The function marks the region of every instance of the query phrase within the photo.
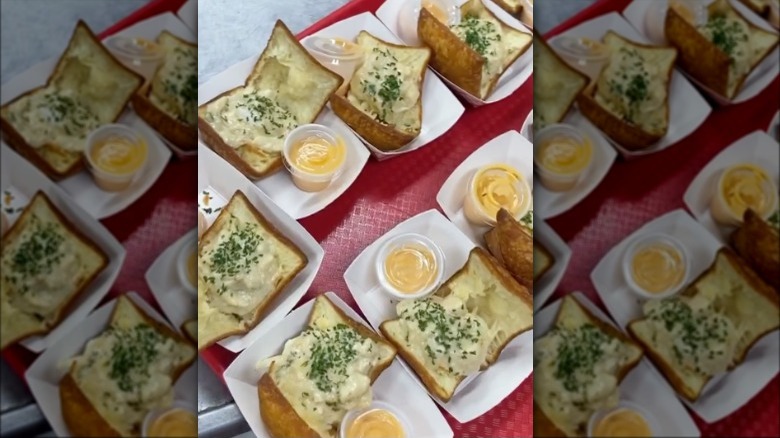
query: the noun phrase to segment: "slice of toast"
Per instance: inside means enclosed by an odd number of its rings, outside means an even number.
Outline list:
[[[261,417],[272,437],[292,437],[335,438],[340,421],[353,404],[362,405],[372,399],[370,385],[392,362],[396,353],[395,349],[386,341],[364,325],[348,316],[325,296],[320,294],[316,299],[308,320],[308,329],[296,338],[288,340],[281,355],[272,359],[269,370],[263,374],[258,383],[258,393]],[[355,360],[365,361],[365,367],[355,368],[354,374],[346,376],[346,380],[363,391],[349,391],[351,398],[345,401],[339,394],[338,384],[321,390],[315,382],[317,370],[321,367],[328,368],[331,376],[342,374],[329,368],[337,364],[335,360],[321,362],[319,353],[327,350],[330,358],[339,356],[333,351],[339,347],[330,342],[335,339],[350,340],[349,345],[358,353]],[[335,397],[340,401],[334,403],[329,399]]]
[[[361,31],[356,40],[364,55],[362,62],[354,72],[345,96],[334,94],[330,100],[333,111],[364,139],[382,151],[390,151],[398,149],[408,144],[418,136],[422,127],[422,86],[431,52],[428,48],[397,45],[382,40],[365,31]]]
[[[143,85],[143,78],[117,61],[83,21],[79,21],[63,54],[45,85],[29,91],[4,104],[0,109],[0,127],[8,143],[24,157],[55,181],[68,177],[80,171],[84,165],[83,155],[87,135],[99,126],[116,121],[133,95]]]
[[[538,32],[534,29],[534,46],[533,59],[534,67],[545,74],[536,75],[534,79],[534,129],[539,130],[550,124],[558,123],[564,118],[580,93],[589,84],[589,78],[579,71],[571,67],[552,49]]]
[[[652,301],[645,304],[644,317],[631,322],[628,327],[629,331],[636,340],[644,346],[648,355],[679,394],[691,401],[697,400],[707,382],[715,375],[732,369],[742,363],[750,348],[764,335],[780,327],[780,306],[777,293],[765,283],[732,251],[724,248],[719,251],[713,264],[692,283],[681,295],[663,300]]]
[[[477,354],[477,349],[484,353],[484,360],[478,365],[480,369],[485,369],[495,363],[505,346],[517,336],[533,327],[533,298],[527,289],[515,281],[511,274],[498,264],[496,260],[481,248],[473,248],[465,265],[441,286],[434,294],[434,301],[441,302],[451,296],[463,304],[470,318],[484,323],[490,329],[484,334],[477,329],[477,336],[485,336],[484,352],[475,346],[475,353],[466,352],[467,355]],[[380,330],[390,342],[394,344],[405,361],[411,366],[430,392],[445,402],[450,400],[457,387],[466,375],[451,367],[448,369],[437,364],[435,357],[408,337],[415,334],[414,321],[400,318],[383,322],[380,326]],[[470,328],[472,321],[466,321],[466,325]],[[425,336],[425,331],[416,335]]]
[[[745,211],[743,224],[730,235],[730,242],[735,250],[762,278],[766,282],[780,292],[780,233],[751,209]]]
[[[485,234],[486,245],[491,253],[512,275],[517,281],[528,289],[533,291],[534,271],[534,244],[532,231],[520,223],[506,210],[502,208],[498,212],[496,226]]]
[[[440,21],[425,8],[421,8],[417,29],[420,40],[432,50],[431,66],[443,76],[466,92],[482,100],[487,99],[495,89],[501,76],[532,44],[532,35],[516,30],[500,20],[479,0],[469,0],[461,6],[461,22],[451,27]]]
[[[105,252],[86,236],[57,209],[43,192],[37,192],[19,218],[2,238],[2,276],[0,283],[2,310],[0,337],[0,349],[32,335],[49,333],[67,314],[77,299],[110,262]]]
[[[311,56],[281,21],[277,21],[267,45],[247,79],[244,85],[224,92],[198,108],[198,124],[203,141],[250,179],[255,180],[262,178],[282,168],[282,151],[284,139],[290,131],[300,125],[314,122],[328,101],[330,95],[338,89],[343,81],[342,77],[329,70]]]
[[[227,337],[248,332],[260,322],[265,311],[286,286],[308,263],[307,257],[295,244],[282,234],[253,206],[244,193],[237,191],[198,243],[198,346],[199,350]]]
[[[535,240],[533,250],[533,261],[534,265],[533,270],[534,281],[535,281],[542,277],[555,263],[555,258],[545,246],[539,242]]]
[[[618,387],[621,381],[641,360],[643,353],[639,345],[610,324],[596,317],[572,296],[568,295],[563,298],[552,330],[534,342],[535,387],[534,392],[534,436],[585,436],[587,423],[591,415],[599,409],[613,407],[618,401]]]
[[[168,140],[183,150],[194,150],[197,146],[197,55],[198,49],[197,45],[184,40],[164,30],[157,38],[157,43],[164,51],[165,55],[153,78],[133,96],[132,102],[134,111],[151,126]]]
[[[592,82],[579,96],[577,100],[580,111],[604,133],[628,150],[639,150],[651,146],[667,134],[669,122],[669,90],[678,50],[672,47],[644,45],[629,40],[609,30],[602,41],[610,50],[610,56],[596,81]]]
[[[523,6],[520,0],[495,0],[495,3],[503,9],[513,15],[519,17],[522,10]]]
[[[679,61],[681,68],[702,84],[729,100],[734,98],[751,72],[765,58],[777,47],[778,41],[777,33],[767,31],[756,26],[746,19],[726,0],[716,0],[707,6],[707,24],[701,27],[696,26],[684,18],[674,7],[668,8],[665,23],[665,34],[668,41],[680,51]]]
[[[126,296],[121,296],[117,299],[107,329],[88,342],[82,353],[71,360],[70,370],[60,382],[60,398],[63,418],[71,434],[75,436],[140,436],[142,424],[147,413],[155,408],[170,406],[173,401],[173,386],[177,379],[194,361],[196,354],[194,346],[169,327],[149,316]]]

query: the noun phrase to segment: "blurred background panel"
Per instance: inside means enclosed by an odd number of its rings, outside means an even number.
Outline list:
[[[577,13],[582,10],[593,4],[597,0],[541,0],[536,3],[534,10],[534,24],[537,31],[543,34]]]

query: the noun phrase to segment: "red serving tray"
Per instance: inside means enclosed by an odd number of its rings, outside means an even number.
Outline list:
[[[343,273],[362,250],[398,223],[421,212],[438,207],[435,199],[437,192],[451,172],[472,152],[491,139],[509,130],[519,130],[532,105],[533,86],[530,78],[522,87],[509,97],[499,102],[477,108],[469,108],[453,128],[434,142],[414,152],[381,162],[370,160],[354,184],[332,204],[320,212],[301,221],[305,228],[318,240],[325,251],[325,258],[311,288],[301,302],[306,302],[325,291],[333,291],[354,308],[359,310],[343,279]],[[531,436],[533,431],[532,408],[533,379],[529,378],[500,404],[481,417],[465,424],[460,424],[445,412],[442,412],[457,436],[517,437]],[[297,35],[301,38],[341,20],[367,11],[374,12],[383,2],[379,0],[353,0]],[[237,355],[215,344],[200,355],[220,377]]]
[[[186,232],[197,226],[197,192],[197,160],[180,161],[173,158],[160,177],[147,192],[127,209],[100,222],[122,243],[127,253],[125,261],[114,285],[100,305],[128,291],[134,291],[160,310],[145,280],[145,273],[159,254]],[[102,38],[111,35],[137,22],[168,11],[176,12],[186,0],[153,0],[98,35]],[[38,356],[19,345],[12,345],[2,351],[2,355],[12,369],[23,379],[27,369]]]
[[[590,280],[590,274],[603,256],[614,246],[646,222],[674,209],[684,208],[683,194],[695,176],[712,158],[735,141],[756,130],[765,130],[778,109],[780,90],[780,79],[776,79],[759,96],[741,104],[719,108],[714,102],[712,113],[702,126],[687,138],[669,148],[655,154],[630,161],[619,159],[599,186],[585,200],[569,211],[547,221],[569,245],[573,255],[567,271],[551,301],[573,291],[581,291],[596,303],[604,308]],[[690,411],[703,436],[780,436],[780,394],[777,375],[758,395],[735,413],[716,423],[708,424]],[[631,0],[600,0],[545,35],[550,37],[585,21],[613,11],[622,12]]]

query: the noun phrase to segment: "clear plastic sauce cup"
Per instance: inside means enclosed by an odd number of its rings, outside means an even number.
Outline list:
[[[140,37],[112,36],[105,40],[104,44],[124,65],[142,75],[147,81],[151,79],[164,55],[164,50],[154,42]]]
[[[122,191],[129,187],[146,164],[148,159],[148,146],[145,138],[130,127],[119,124],[107,124],[91,132],[87,138],[85,156],[88,168],[91,172],[96,183],[101,189],[108,191]]]
[[[283,156],[285,165],[292,177],[293,182],[299,189],[309,192],[315,192],[325,190],[342,172],[346,161],[347,149],[343,138],[330,128],[326,126],[317,124],[307,124],[300,126],[289,133],[285,140],[283,148]]]

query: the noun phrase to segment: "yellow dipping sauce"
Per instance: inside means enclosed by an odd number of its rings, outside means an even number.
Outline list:
[[[345,146],[342,140],[338,139],[334,142],[329,139],[319,135],[313,134],[299,140],[293,144],[290,150],[289,157],[291,161],[291,165],[298,170],[309,174],[318,175],[327,175],[336,172],[344,162],[345,158]]]
[[[141,141],[136,142],[126,136],[114,135],[101,140],[93,145],[90,151],[90,157],[95,166],[101,170],[108,173],[118,175],[125,175],[130,174],[138,170],[145,162],[147,158],[147,146],[145,142]]]
[[[503,208],[515,217],[530,203],[530,194],[522,190],[522,177],[519,171],[510,166],[502,164],[494,164],[483,168],[475,175],[472,188],[479,205],[484,214],[491,218],[495,218],[499,210]]]
[[[401,423],[395,415],[388,411],[383,409],[372,409],[361,414],[347,427],[346,438],[405,438],[406,434]]]
[[[415,294],[427,288],[436,280],[439,268],[434,253],[427,247],[419,243],[413,242],[400,245],[389,252],[384,261],[384,274],[390,284],[401,293],[408,294]]]
[[[592,435],[598,437],[634,437],[638,438],[647,437],[652,437],[652,431],[648,423],[642,415],[633,410],[625,408],[620,408],[608,414],[599,421],[593,429]]]
[[[147,436],[156,437],[194,437],[198,436],[198,429],[197,420],[194,414],[183,409],[177,408],[164,413],[152,422],[147,431]]]
[[[775,188],[767,173],[760,167],[750,164],[739,164],[726,170],[720,181],[719,191],[730,211],[738,218],[742,218],[745,211],[749,208],[755,211],[759,216],[764,217],[774,208]]]
[[[638,286],[650,293],[663,293],[674,287],[678,286],[684,279],[686,270],[683,257],[678,249],[666,243],[658,242],[643,247],[636,251],[631,261],[631,276]]]
[[[588,140],[583,141],[568,135],[561,134],[555,136],[544,142],[538,150],[540,157],[538,164],[548,171],[557,174],[569,175],[580,173],[591,163],[592,157],[592,145]]]

